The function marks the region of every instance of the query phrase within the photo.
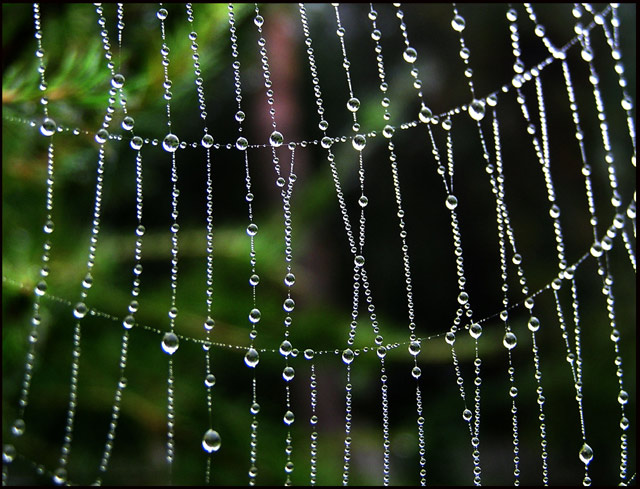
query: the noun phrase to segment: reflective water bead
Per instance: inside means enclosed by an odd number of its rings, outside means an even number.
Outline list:
[[[292,350],[292,345],[288,340],[284,340],[281,344],[279,348],[279,351],[281,355],[286,356],[290,355]]]
[[[118,73],[119,74],[114,75],[111,81],[111,84],[114,88],[119,89],[123,87],[125,82],[125,78],[123,75]]]
[[[134,120],[133,118],[129,116],[125,116],[121,124],[122,128],[126,130],[132,130],[134,126]]]
[[[517,397],[518,393],[518,389],[514,386],[512,386],[509,391],[509,395],[513,398]]]
[[[417,379],[419,379],[421,375],[421,371],[420,367],[415,366],[412,370],[412,376]]]
[[[619,393],[618,398],[618,402],[622,405],[624,405],[628,403],[629,397],[628,393],[624,390],[621,390]]]
[[[404,50],[403,55],[403,57],[405,61],[409,63],[413,63],[416,61],[417,57],[417,52],[414,48],[410,47],[408,47]]]
[[[259,353],[254,348],[250,348],[247,352],[244,359],[246,365],[251,368],[255,368],[258,365],[259,361]]]
[[[528,327],[530,331],[534,332],[538,331],[540,326],[540,322],[538,318],[534,316],[531,316],[528,322]]]
[[[48,137],[48,136],[52,136],[56,132],[57,128],[56,124],[54,120],[50,118],[45,118],[40,128],[40,130],[41,134]]]
[[[553,204],[550,209],[549,213],[551,217],[555,219],[559,217],[560,215],[560,208],[555,204]]]
[[[254,22],[257,27],[262,27],[262,26],[264,22],[264,18],[260,15],[256,15],[255,19],[254,17]]]
[[[215,324],[215,321],[211,318],[207,318],[205,321],[203,326],[205,330],[210,331],[214,328]]]
[[[255,402],[251,405],[250,409],[250,413],[254,415],[257,415],[260,411],[261,407],[259,403]]]
[[[284,282],[286,286],[290,287],[294,285],[296,279],[294,274],[293,273],[289,273],[285,275]]]
[[[7,444],[3,446],[3,461],[6,463],[11,463],[14,459],[16,454],[16,450],[14,446],[10,444]]]
[[[134,316],[130,315],[127,315],[124,319],[122,324],[125,329],[132,329],[135,323],[135,321]]]
[[[366,144],[366,139],[364,135],[358,134],[353,138],[352,143],[353,147],[358,151],[362,151],[365,148]]]
[[[246,138],[242,137],[239,137],[236,142],[236,148],[240,150],[246,150],[248,146],[248,142]]]
[[[465,28],[466,25],[465,20],[462,16],[458,15],[456,15],[451,22],[451,25],[454,30],[458,32],[462,32]]]
[[[461,292],[458,296],[458,301],[461,305],[465,304],[469,301],[469,297],[467,293],[465,292]]]
[[[471,336],[475,339],[477,339],[481,336],[482,332],[482,328],[480,324],[476,323],[475,323],[470,326],[469,331],[470,336]]]
[[[382,132],[383,132],[383,136],[388,139],[392,137],[395,131],[395,130],[392,126],[388,125],[385,125]]]
[[[342,356],[342,361],[347,365],[353,362],[355,355],[353,351],[348,348],[343,351]]]
[[[137,136],[136,136],[131,139],[130,145],[133,150],[139,150],[141,149],[143,145],[143,141],[141,137]]]
[[[304,354],[305,359],[309,360],[313,359],[315,354],[314,350],[310,349],[305,349]]]
[[[290,382],[295,376],[295,371],[292,366],[287,366],[283,371],[282,376],[285,381]]]
[[[470,421],[472,417],[472,413],[471,410],[467,409],[466,408],[463,412],[463,419],[468,422],[469,421]]]
[[[179,346],[179,340],[177,336],[172,332],[167,332],[164,336],[161,345],[164,352],[172,356],[177,350]]]
[[[177,136],[169,132],[165,137],[162,144],[163,148],[168,152],[174,152],[179,148],[180,142]]]
[[[454,333],[452,332],[447,332],[445,336],[445,341],[450,345],[454,345],[456,338]]]
[[[334,140],[328,137],[323,137],[321,140],[321,146],[326,149],[329,149],[332,145]]]
[[[204,148],[211,148],[213,145],[214,141],[213,137],[209,134],[207,133],[202,137],[201,144]]]
[[[411,341],[409,345],[408,349],[411,355],[416,356],[420,353],[421,349],[421,345],[419,341]]]
[[[471,118],[477,121],[481,121],[484,118],[486,110],[485,109],[485,102],[481,100],[473,100],[470,104],[468,108],[468,112]]]
[[[53,232],[54,228],[54,224],[52,220],[47,220],[44,225],[43,229],[45,233],[50,234]]]
[[[583,48],[583,50],[581,52],[581,56],[585,62],[591,62],[593,59],[593,51],[589,48]]]
[[[241,110],[236,112],[235,117],[236,121],[240,122],[244,121],[245,117],[245,113]]]
[[[432,111],[427,107],[426,106],[422,106],[420,111],[419,114],[419,118],[421,122],[425,123],[429,123],[433,115]]]
[[[269,141],[271,146],[274,147],[279,147],[283,144],[284,138],[283,140],[283,135],[279,132],[278,131],[274,131],[270,136]]]
[[[447,208],[451,210],[453,210],[457,207],[458,203],[458,202],[457,198],[453,195],[449,195],[446,199],[445,203]]]
[[[221,438],[217,431],[212,430],[214,429],[208,429],[205,434],[202,441],[202,446],[205,451],[209,453],[215,452],[219,450],[221,446]]]
[[[515,334],[511,332],[507,332],[504,337],[503,340],[503,344],[506,348],[510,350],[514,348],[517,344],[517,338]]]
[[[289,312],[293,311],[295,307],[295,302],[292,298],[288,298],[284,300],[283,307],[284,311]]]
[[[586,443],[584,443],[580,450],[579,455],[580,460],[586,465],[590,463],[593,458],[593,451],[591,447]]]
[[[11,430],[13,435],[17,437],[21,436],[24,434],[25,430],[25,421],[22,419],[17,419],[14,423]]]
[[[362,208],[366,207],[368,204],[368,198],[364,195],[359,198],[358,203]]]
[[[360,101],[357,97],[353,97],[348,100],[346,105],[349,111],[354,112],[358,111],[360,107]]]
[[[259,275],[255,274],[252,274],[249,279],[249,283],[251,286],[255,286],[259,284],[260,280],[260,279]]]
[[[260,321],[261,317],[261,312],[259,309],[255,308],[250,311],[249,317],[249,321],[254,324],[258,323]]]
[[[59,469],[56,469],[53,475],[53,482],[57,485],[61,485],[65,483],[67,479],[67,473],[66,469],[62,468],[57,468]]]
[[[43,296],[47,290],[47,286],[46,282],[42,281],[36,285],[36,286],[34,290],[35,294],[39,296]]]
[[[156,15],[159,20],[164,20],[166,19],[168,15],[168,11],[166,9],[162,8],[158,10]]]
[[[258,231],[258,226],[254,223],[252,223],[248,225],[246,231],[249,236],[254,236],[256,235]]]
[[[354,257],[354,262],[356,266],[357,267],[361,267],[363,266],[365,262],[365,258],[361,255],[356,255],[355,259]]]
[[[104,144],[109,138],[109,134],[107,130],[103,128],[99,130],[98,130],[95,136],[95,141],[100,144]]]
[[[214,386],[216,382],[216,378],[215,375],[211,374],[209,374],[205,377],[205,381],[204,382],[206,387],[210,388]]]
[[[626,417],[622,417],[620,421],[620,428],[625,431],[629,428],[630,423],[628,418]]]
[[[293,412],[292,413],[289,409],[285,414],[283,419],[285,423],[285,424],[289,425],[293,424],[293,423],[295,419]]]

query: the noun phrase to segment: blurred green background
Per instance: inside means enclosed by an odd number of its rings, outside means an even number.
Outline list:
[[[61,448],[68,400],[75,304],[85,274],[92,218],[98,145],[93,137],[105,114],[111,77],[101,45],[95,7],[81,4],[41,5],[50,115],[67,130],[55,135],[54,231],[47,296],[43,297],[37,356],[24,436],[14,440],[9,431],[16,416],[43,240],[48,140],[37,131],[42,118],[32,5],[3,3],[3,265],[3,444],[12,443],[20,454],[9,467],[8,484],[50,484]],[[204,339],[206,260],[206,173],[204,149],[188,147],[177,152],[180,225],[176,331],[183,339],[173,359],[176,382],[176,457],[171,478],[166,465],[167,356],[160,350],[160,334],[138,326],[132,330],[120,422],[105,484],[203,484],[207,457],[200,445],[208,425],[202,347],[188,338]],[[213,425],[222,437],[222,449],[212,456],[212,483],[242,486],[248,482],[251,387],[251,372],[243,363],[243,348],[249,345],[248,311],[252,308],[243,154],[223,147],[237,138],[227,5],[195,4],[194,11],[210,132],[222,147],[212,152],[214,203],[214,329],[210,363],[218,381],[213,389]],[[422,125],[394,133],[413,278],[417,333],[425,339],[420,358],[429,484],[472,484],[471,445],[445,334],[455,318],[457,290],[450,217],[427,133]],[[475,125],[464,113],[453,118],[454,191],[458,199],[467,286],[476,321],[483,319],[481,450],[484,484],[512,484],[513,462],[507,352],[502,345],[500,266],[495,207]],[[352,303],[352,261],[324,148],[312,143],[296,146],[292,205],[295,302],[290,338],[296,349],[341,350],[346,347]],[[402,343],[386,355],[390,408],[392,485],[411,485],[419,482],[413,363],[405,345],[409,335],[401,246],[386,139],[370,137],[364,151],[367,270],[384,343]],[[257,302],[262,314],[256,346],[266,349],[256,370],[259,403],[258,485],[285,482],[284,359],[276,352],[284,333],[282,302],[286,296],[282,204],[269,149],[251,148],[248,152],[253,185],[258,275]],[[589,470],[595,484],[617,483],[620,446],[618,387],[606,303],[595,259],[589,257],[577,270],[584,367],[585,425],[595,456]],[[502,138],[507,204],[531,292],[546,286],[557,274],[557,258],[543,176],[512,92],[501,96],[497,110]],[[128,314],[135,238],[135,157],[117,107],[110,132],[123,136],[106,144],[105,182],[98,250],[87,305],[118,319]],[[83,320],[78,405],[69,469],[71,482],[85,485],[96,480],[117,381],[122,331],[120,320],[89,316]],[[128,113],[135,119],[135,134],[161,141],[167,131],[160,32],[155,5],[126,4],[121,49],[116,36],[116,4],[103,6],[116,69],[125,76]],[[322,138],[297,5],[260,5],[276,104],[276,120],[287,144]],[[577,453],[582,443],[573,383],[551,291],[537,296],[535,313],[544,324],[537,336],[545,394],[551,484],[579,484],[585,474]],[[143,152],[144,234],[138,324],[166,332],[170,299],[171,158],[159,146],[145,145]],[[592,238],[579,153],[559,62],[543,71],[553,177],[559,202],[568,262],[573,263],[590,249]],[[451,5],[403,5],[426,101],[436,114],[470,102],[457,34],[451,28]],[[361,293],[356,345],[362,352],[352,366],[354,407],[351,484],[382,484],[382,416],[379,360],[371,350],[375,338]],[[477,95],[483,98],[511,80],[513,63],[505,4],[460,5]],[[318,378],[318,484],[335,485],[342,483],[345,368],[337,354],[315,356]],[[307,8],[330,137],[349,136],[353,120],[344,105],[349,97],[332,6],[311,3]],[[362,132],[381,131],[385,123],[367,5],[340,6]],[[614,278],[615,309],[628,403],[629,474],[636,473],[636,359],[635,274],[619,235],[606,259]],[[185,7],[171,3],[166,24],[170,58],[172,124],[181,141],[198,142],[202,135]],[[541,483],[539,425],[527,311],[520,305],[508,318],[519,342],[513,354],[517,382],[522,483]],[[602,28],[591,33],[624,208],[635,198],[635,170],[618,80]],[[271,131],[252,5],[235,6],[247,138],[253,144],[265,144]],[[588,70],[576,45],[568,53],[593,181],[601,237],[614,214]],[[378,5],[392,126],[417,119],[419,105],[393,6]],[[309,483],[309,362],[300,354],[290,362],[297,372],[292,384],[294,485]],[[357,230],[359,188],[357,155],[348,141],[333,148],[353,230]],[[635,4],[620,4],[620,39],[629,93],[635,102]],[[534,6],[549,38],[560,47],[574,36],[570,5]],[[518,6],[523,61],[528,68],[548,56],[522,6]],[[472,399],[474,350],[469,335],[459,334],[456,344],[468,401]],[[570,287],[566,281],[559,295],[573,339]],[[522,303],[515,267],[509,267],[510,301]],[[523,87],[533,121],[539,121],[532,81]],[[277,150],[283,174],[288,177],[291,154],[286,144]],[[446,155],[446,132],[439,126],[433,129],[442,156]],[[491,149],[491,118],[489,112],[481,124]]]

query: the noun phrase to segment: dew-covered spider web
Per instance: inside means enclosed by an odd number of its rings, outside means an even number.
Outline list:
[[[183,4],[4,4],[3,22],[3,484],[347,485],[628,484],[636,481],[636,253],[635,4]]]

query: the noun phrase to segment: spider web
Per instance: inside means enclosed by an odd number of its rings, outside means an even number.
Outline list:
[[[61,10],[37,6],[3,6],[3,25],[16,40],[27,28],[36,33],[6,61],[3,80],[3,484],[111,484],[555,484],[635,482],[635,456],[635,7],[630,5],[199,5],[70,5]]]

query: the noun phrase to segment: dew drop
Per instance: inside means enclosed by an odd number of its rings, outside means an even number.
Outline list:
[[[584,443],[584,444],[580,450],[579,455],[581,461],[586,465],[590,463],[593,458],[593,451],[591,447],[586,443]]]
[[[245,113],[242,111],[237,111],[235,115],[235,117],[236,121],[240,122],[244,121],[245,117]]]
[[[469,297],[467,293],[465,292],[461,292],[458,297],[458,302],[462,305],[468,303],[469,299]]]
[[[485,108],[485,102],[481,100],[473,100],[470,104],[468,108],[468,112],[471,118],[477,121],[481,121],[485,116],[486,109]]]
[[[292,366],[287,366],[283,371],[282,376],[285,381],[290,382],[295,376],[295,371]]]
[[[162,145],[165,151],[170,152],[174,152],[179,148],[180,142],[177,136],[171,133],[170,133],[165,136]]]
[[[259,309],[255,308],[250,311],[249,317],[249,321],[254,324],[258,323],[260,321],[261,317],[261,312]]]
[[[354,257],[354,262],[356,266],[357,267],[361,267],[363,266],[365,262],[365,258],[361,255],[356,255],[355,259]]]
[[[260,411],[261,407],[259,403],[255,402],[251,405],[250,409],[250,413],[253,415],[257,415]]]
[[[221,445],[221,438],[217,431],[212,430],[214,429],[209,429],[205,434],[202,441],[202,446],[205,451],[209,453],[216,452],[220,449]]]
[[[305,359],[309,360],[313,359],[315,354],[314,350],[310,349],[305,349],[304,354]]]
[[[156,15],[159,20],[164,20],[166,19],[168,15],[168,11],[166,9],[162,8],[158,10]]]
[[[177,336],[172,332],[167,332],[164,336],[161,345],[164,352],[172,356],[177,350],[179,346],[179,340]]]
[[[88,310],[87,306],[82,302],[78,302],[80,303],[77,303],[74,309],[73,314],[76,318],[81,319],[85,317],[88,311]]]
[[[248,146],[248,142],[246,138],[242,137],[239,137],[236,142],[236,148],[240,150],[246,150]]]
[[[388,125],[385,125],[382,132],[383,132],[383,136],[388,139],[390,139],[394,134],[395,130],[392,126]]]
[[[629,428],[630,422],[629,424],[629,419],[626,417],[622,417],[620,421],[620,428],[625,431]]]
[[[264,22],[264,18],[260,15],[258,15],[254,18],[254,22],[257,27],[262,27],[262,26]]]
[[[362,151],[365,148],[366,144],[366,139],[364,135],[358,134],[353,138],[352,143],[353,147],[358,151]]]
[[[458,203],[458,202],[457,198],[453,195],[449,195],[446,200],[446,207],[451,210],[453,210],[457,207]]]
[[[591,62],[593,59],[593,51],[589,48],[585,48],[581,51],[581,55],[584,61],[589,62]]]
[[[445,336],[445,341],[450,345],[454,345],[456,338],[454,333],[452,332],[447,332]]]
[[[292,413],[289,409],[285,414],[283,419],[285,423],[285,424],[289,425],[293,424],[293,423],[295,419],[293,412]]]
[[[47,290],[47,286],[46,282],[42,281],[36,285],[36,286],[34,290],[35,294],[39,296],[43,296]]]
[[[209,374],[205,377],[205,381],[204,382],[206,387],[209,388],[213,387],[214,386],[216,382],[216,378],[215,375],[211,374]]]
[[[56,124],[54,120],[50,118],[45,118],[40,128],[41,135],[48,136],[46,137],[51,136],[55,133],[57,128]]]
[[[466,408],[463,412],[463,419],[468,422],[469,421],[470,421],[472,417],[472,413],[471,410],[467,409]]]
[[[47,220],[43,228],[43,229],[45,233],[50,234],[53,232],[54,228],[54,224],[52,220]]]
[[[354,112],[358,111],[360,107],[360,101],[357,97],[353,97],[348,100],[346,105],[349,111]]]
[[[417,52],[414,48],[410,47],[407,47],[403,53],[403,57],[406,62],[409,63],[413,63],[416,61],[417,57]]]
[[[125,77],[121,74],[118,74],[114,75],[111,81],[111,84],[114,88],[119,89],[123,87],[125,82]]]
[[[622,390],[619,392],[618,399],[619,404],[624,405],[628,403],[629,397],[628,393],[624,390]]]
[[[287,273],[284,279],[285,286],[286,285],[289,287],[293,286],[295,283],[295,279],[296,281],[295,275],[292,273]]]
[[[591,255],[597,258],[597,257],[601,257],[603,253],[603,249],[600,243],[594,243],[590,249],[590,251]]]
[[[100,144],[104,144],[109,138],[109,134],[107,130],[103,128],[99,130],[98,130],[95,136],[95,141]]]
[[[129,116],[125,116],[121,124],[122,128],[126,130],[132,130],[135,122],[133,118]]]
[[[25,431],[25,421],[22,419],[17,419],[14,423],[12,427],[12,433],[13,435],[18,437],[23,435]]]
[[[334,140],[326,136],[321,139],[321,146],[326,149],[329,149],[332,145]]]
[[[469,331],[470,336],[471,336],[475,339],[477,339],[481,336],[482,332],[482,328],[480,324],[476,323],[475,323],[470,326]]]
[[[421,371],[420,367],[415,366],[412,370],[412,376],[417,379],[419,379],[421,375]]]
[[[528,327],[530,331],[534,332],[538,331],[540,326],[540,322],[538,318],[534,316],[531,316],[528,322]]]
[[[279,351],[281,355],[285,356],[285,357],[290,355],[292,350],[292,345],[288,340],[284,340],[281,344],[279,348]]]
[[[368,198],[364,195],[360,197],[358,202],[360,206],[361,207],[363,208],[367,206],[368,204]]]
[[[416,356],[420,353],[421,349],[421,345],[419,341],[411,341],[409,345],[408,349],[411,355]]]
[[[258,365],[259,361],[259,356],[258,351],[253,348],[250,348],[247,352],[244,359],[246,365],[251,368],[255,368]]]
[[[464,18],[458,15],[456,15],[453,19],[451,23],[452,28],[456,31],[458,32],[462,32],[465,28],[466,24]]]
[[[512,386],[509,391],[509,395],[513,398],[517,397],[518,393],[518,389],[514,386]]]
[[[280,132],[276,131],[274,131],[270,136],[269,141],[271,146],[274,147],[280,147],[283,143],[283,136]]]
[[[3,461],[6,463],[10,463],[14,460],[16,453],[15,447],[11,444],[7,444],[3,446]]]
[[[284,300],[283,307],[284,311],[289,312],[293,311],[295,307],[295,302],[293,299],[289,298],[288,298]]]
[[[260,279],[259,275],[255,274],[252,274],[249,279],[249,283],[251,286],[255,286],[259,284],[260,280]]]
[[[132,329],[135,323],[135,320],[133,316],[131,315],[127,315],[124,319],[122,324],[125,329]]]
[[[352,363],[355,357],[355,356],[354,352],[350,349],[348,348],[343,351],[342,355],[342,359],[344,363],[348,365],[348,364]]]
[[[426,106],[422,106],[420,111],[419,114],[419,118],[421,122],[425,123],[429,123],[433,115],[432,111],[427,107]]]
[[[254,223],[252,223],[248,225],[246,231],[249,236],[254,236],[256,235],[258,231],[258,226]]]
[[[131,139],[130,145],[133,150],[139,150],[141,149],[143,145],[143,141],[141,137],[137,136],[136,136]]]
[[[207,133],[202,137],[201,144],[204,148],[211,148],[213,145],[214,141],[213,137],[209,134]]]
[[[517,338],[515,334],[511,332],[507,332],[504,337],[503,340],[503,344],[508,350],[514,349],[517,343]]]

